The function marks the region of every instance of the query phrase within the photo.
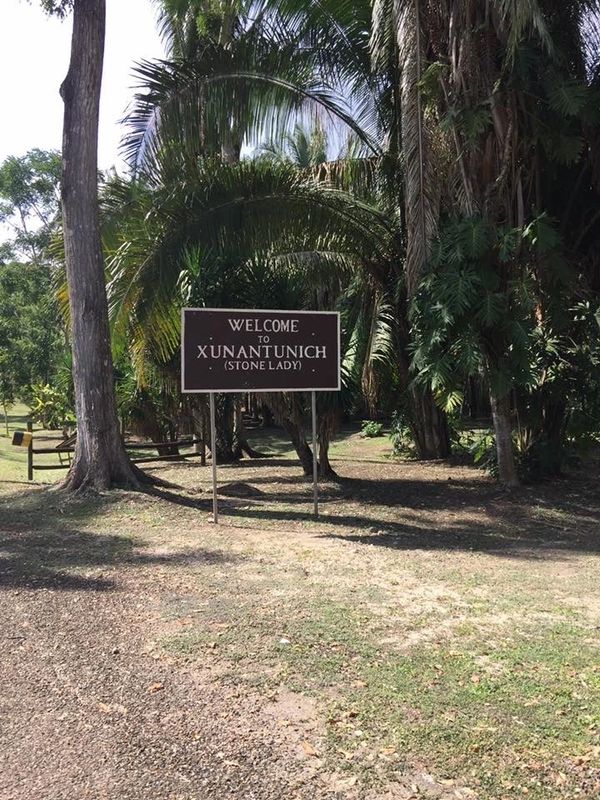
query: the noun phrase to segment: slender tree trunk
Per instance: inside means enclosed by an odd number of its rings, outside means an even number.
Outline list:
[[[242,396],[237,396],[235,402],[235,445],[234,450],[240,459],[245,455],[252,459],[258,459],[267,457],[267,455],[254,449],[248,441],[246,427],[244,423],[243,406]],[[244,396],[248,398],[249,394]]]
[[[239,460],[239,455],[235,451],[234,445],[235,427],[235,411],[233,399],[233,395],[225,393],[216,396],[215,400],[216,406],[216,446],[217,458],[219,463],[231,463]]]
[[[100,234],[97,188],[97,155],[99,104],[102,75],[105,29],[105,0],[75,0],[70,67],[60,92],[65,105],[64,116],[61,195],[62,199],[64,240],[71,318],[74,381],[77,419],[77,438],[75,458],[64,487],[74,490],[84,488],[137,487],[142,473],[132,467],[122,445],[116,407],[102,248]]]
[[[200,398],[196,399],[197,396],[191,395],[194,399],[190,403],[192,422],[192,431],[193,437],[199,440],[194,446],[194,452],[200,454],[200,462],[201,466],[206,466],[206,401]]]
[[[312,476],[313,466],[311,449],[307,442],[305,428],[303,422],[303,410],[297,395],[293,393],[269,393],[264,395],[265,404],[269,407],[278,423],[284,427],[297,454],[305,476]]]
[[[510,402],[510,394],[498,398],[492,390],[490,396],[496,444],[499,479],[501,483],[510,488],[515,487],[519,485],[514,456]]]

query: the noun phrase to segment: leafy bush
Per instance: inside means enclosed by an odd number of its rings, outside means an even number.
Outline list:
[[[497,454],[494,434],[490,431],[486,431],[468,438],[468,443],[466,448],[473,460],[474,465],[487,472],[494,477],[498,477],[498,471]]]
[[[375,438],[383,436],[383,424],[372,420],[363,420],[362,425],[361,432],[363,437],[368,438]]]
[[[392,417],[390,432],[390,439],[392,444],[394,456],[413,457],[416,455],[413,432],[406,412],[402,411],[396,411]]]
[[[42,425],[43,429],[60,429],[73,426],[76,420],[71,404],[66,393],[48,384],[39,384],[31,387],[31,415],[34,421]]]

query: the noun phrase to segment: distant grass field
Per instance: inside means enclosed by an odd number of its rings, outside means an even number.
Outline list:
[[[9,409],[8,420],[9,434],[7,438],[3,416],[0,431],[0,481],[27,481],[27,452],[25,448],[16,447],[11,444],[13,433],[18,430],[26,431],[29,409],[24,403],[17,403]],[[361,460],[388,461],[392,456],[392,447],[388,435],[370,439],[364,438],[358,434],[359,425],[355,424],[344,428],[335,436],[331,444],[330,453],[332,458],[341,461],[352,461],[359,453]],[[278,457],[295,460],[296,455],[288,438],[283,430],[277,428],[249,430],[249,441],[259,450]],[[38,426],[34,426],[34,440],[39,447],[54,446],[61,438],[60,431],[45,431]],[[62,478],[66,472],[60,470],[34,472],[34,482],[39,483],[53,483]],[[34,463],[51,465],[60,463],[57,454],[35,455]],[[138,457],[156,454],[155,450],[136,452]]]
[[[17,403],[9,408],[8,421],[9,434],[7,437],[3,414],[2,417],[0,431],[0,481],[7,482],[27,482],[27,452],[25,448],[16,447],[11,444],[14,432],[19,430],[26,431],[29,409],[24,403]],[[34,436],[38,446],[52,446],[61,439],[61,433],[45,431],[34,425]],[[64,471],[60,470],[52,471],[40,471],[33,475],[37,483],[52,483],[64,476]],[[40,455],[35,458],[36,462],[42,464],[59,464],[58,455]]]

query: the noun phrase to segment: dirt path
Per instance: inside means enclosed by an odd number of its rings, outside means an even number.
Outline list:
[[[126,563],[101,570],[103,576],[85,577],[13,575],[13,582],[31,583],[30,588],[11,588],[0,592],[2,651],[0,666],[0,799],[5,800],[76,800],[105,798],[163,800],[302,798],[321,796],[305,763],[293,756],[292,745],[263,710],[257,697],[239,696],[235,689],[219,687],[208,677],[186,670],[152,651],[153,609],[161,591],[153,583],[151,568]],[[43,558],[44,538],[39,538],[39,557]],[[17,548],[19,537],[29,534],[13,532]]]
[[[117,492],[95,500],[64,500],[50,489],[4,485],[0,495],[0,800],[413,800],[495,800],[527,794],[535,800],[600,796],[600,756],[597,585],[600,511],[594,475],[555,487],[531,487],[507,498],[475,471],[442,465],[376,464],[346,464],[344,482],[322,488],[322,518],[312,520],[310,486],[284,461],[276,466],[244,465],[222,471],[222,525],[208,525],[210,499],[197,485],[209,473],[180,466],[168,475],[182,490],[153,497]]]

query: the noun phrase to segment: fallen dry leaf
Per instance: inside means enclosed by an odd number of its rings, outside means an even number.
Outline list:
[[[315,757],[318,756],[318,751],[312,746],[310,742],[304,741],[300,744],[303,750],[307,756]]]

